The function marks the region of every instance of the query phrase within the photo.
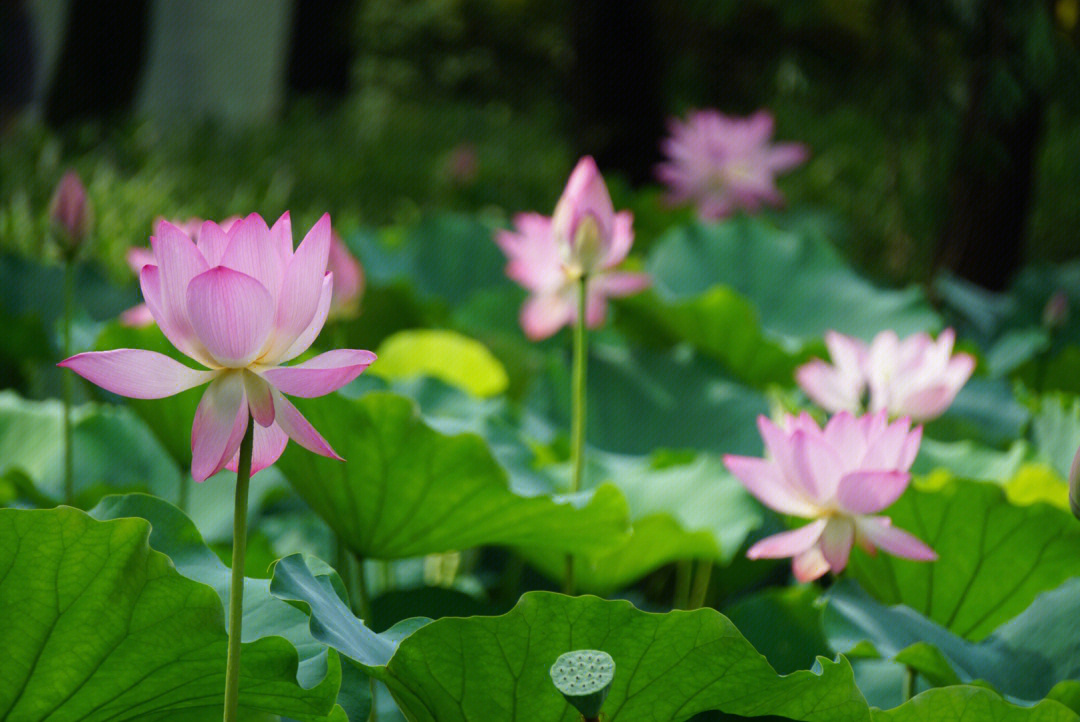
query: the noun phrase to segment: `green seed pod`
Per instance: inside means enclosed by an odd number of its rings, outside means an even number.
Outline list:
[[[550,674],[554,685],[564,696],[568,703],[575,707],[585,720],[598,720],[601,707],[609,692],[615,671],[614,661],[606,652],[595,650],[578,650],[562,654],[551,667]]]

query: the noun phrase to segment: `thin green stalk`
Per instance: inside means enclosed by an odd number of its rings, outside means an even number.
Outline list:
[[[192,479],[189,474],[183,474],[181,480],[179,489],[178,506],[184,513],[189,513],[189,502]]]
[[[710,582],[713,565],[712,560],[697,560],[695,568],[693,585],[690,593],[689,600],[688,609],[697,609],[704,606]]]
[[[693,563],[691,560],[680,560],[676,562],[674,591],[672,609],[687,609],[690,597],[690,591]]]
[[[239,450],[234,511],[234,522],[228,634],[228,649],[224,711],[223,722],[236,722],[239,697],[240,664],[243,593],[246,546],[248,496],[252,458],[254,420],[249,417],[246,431]]]
[[[574,348],[572,388],[571,453],[572,475],[571,491],[575,493],[580,491],[584,464],[584,444],[586,416],[586,375],[587,353],[586,318],[587,290],[587,275],[582,275],[579,281],[578,296],[578,317],[574,333]],[[573,554],[568,554],[566,560],[566,570],[564,586],[564,593],[571,595],[575,593],[575,562]]]
[[[349,554],[348,578],[346,583],[349,593],[354,613],[358,614],[366,626],[371,627],[372,623],[372,611],[366,576],[364,559],[358,556]],[[369,677],[370,685],[371,705],[368,722],[377,722],[376,696],[377,688],[375,677]]]
[[[904,672],[902,694],[902,701],[905,702],[911,699],[915,693],[915,683],[917,675],[916,671],[911,666],[906,666]]]
[[[73,455],[71,409],[72,405],[74,377],[72,373],[66,371],[63,375],[64,451],[64,500],[67,505],[74,505]],[[64,286],[63,290],[64,302],[63,325],[63,358],[69,358],[71,354],[71,329],[74,301],[74,265],[71,259],[66,259],[64,263]]]

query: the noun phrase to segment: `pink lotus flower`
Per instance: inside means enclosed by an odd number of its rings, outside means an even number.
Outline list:
[[[823,408],[831,412],[844,411],[859,412],[865,394],[869,391],[868,411],[886,410],[892,417],[907,416],[918,422],[930,421],[945,412],[974,371],[975,359],[966,353],[952,354],[956,334],[950,329],[945,329],[935,342],[925,331],[914,334],[900,341],[896,333],[890,330],[880,332],[868,346],[860,340],[830,331],[824,337],[834,365],[815,359],[796,370],[797,382],[807,395]]]
[[[290,367],[281,365],[308,350],[318,334],[330,309],[333,278],[326,270],[331,238],[330,219],[324,214],[293,252],[290,216],[286,212],[271,229],[256,213],[232,225],[228,232],[215,222],[203,222],[196,243],[178,227],[163,221],[151,241],[154,263],[141,267],[140,278],[144,299],[156,323],[176,348],[207,369],[193,369],[155,351],[124,349],[79,354],[59,363],[111,392],[134,398],[163,398],[209,382],[195,415],[192,433],[192,475],[199,482],[225,468],[236,470],[238,452],[250,415],[255,421],[252,474],[276,462],[290,437],[309,451],[333,458],[340,458],[283,394],[306,398],[325,395],[352,381],[376,359],[372,352],[361,350],[332,350]]]
[[[329,315],[333,318],[344,318],[356,316],[360,309],[360,302],[365,284],[365,278],[362,266],[352,254],[336,232],[332,232],[331,243],[328,257],[327,270],[333,274],[334,286]]]
[[[143,303],[126,310],[120,314],[120,323],[125,326],[138,328],[150,326],[154,323],[154,318],[147,305]],[[155,265],[153,252],[149,247],[133,246],[128,249],[125,258],[129,267],[138,276],[145,265]],[[198,242],[199,232],[204,221],[199,218],[192,217],[185,221],[168,221],[195,242]],[[227,233],[233,224],[240,220],[239,216],[232,216],[222,220],[218,225]],[[167,220],[160,217],[154,223],[155,229]]]
[[[663,141],[661,147],[668,160],[657,167],[658,177],[670,187],[669,201],[675,204],[693,202],[703,219],[719,220],[739,208],[754,212],[762,203],[780,205],[784,200],[775,184],[775,176],[802,164],[808,156],[806,146],[796,143],[774,144],[770,142],[774,127],[773,116],[766,111],[760,111],[745,119],[726,116],[715,110],[692,111],[686,121],[671,118],[669,125],[671,136]]]
[[[616,213],[604,182],[592,158],[586,156],[575,168],[551,218],[535,213],[518,214],[514,220],[516,231],[499,231],[494,239],[508,257],[507,275],[532,292],[521,311],[521,322],[526,334],[535,341],[551,336],[563,326],[576,324],[579,306],[578,283],[583,276],[587,279],[586,323],[591,329],[601,325],[606,315],[606,298],[629,295],[643,290],[651,283],[647,274],[612,271],[626,257],[633,243],[632,216],[628,211]]]
[[[916,560],[929,561],[937,558],[933,550],[915,537],[892,526],[889,517],[875,515],[898,499],[910,483],[909,469],[916,456],[921,439],[922,427],[911,428],[907,418],[889,424],[885,412],[856,418],[842,411],[821,429],[808,414],[786,417],[784,427],[775,426],[766,416],[759,417],[759,426],[769,457],[765,459],[730,455],[724,457],[725,465],[748,490],[765,505],[781,513],[811,519],[810,525],[771,536],[754,544],[746,553],[750,559],[793,557],[793,571],[799,582],[815,580],[830,570],[836,575],[846,567],[852,546],[857,543],[871,554],[879,547],[892,554]]]
[[[78,247],[84,239],[89,225],[89,210],[86,189],[77,173],[71,170],[65,172],[57,186],[50,204],[50,215],[54,223],[62,233],[65,246],[69,252]]]

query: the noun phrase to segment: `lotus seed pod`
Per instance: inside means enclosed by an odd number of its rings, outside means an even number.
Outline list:
[[[601,707],[608,694],[615,672],[614,660],[606,652],[595,650],[578,650],[562,654],[551,667],[550,674],[554,685],[564,696],[568,703],[575,707],[585,720],[598,720]]]

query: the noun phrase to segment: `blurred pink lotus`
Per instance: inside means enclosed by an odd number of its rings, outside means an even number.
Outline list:
[[[909,468],[916,457],[921,439],[921,426],[912,430],[906,417],[889,424],[885,412],[856,418],[846,412],[839,413],[821,429],[808,414],[786,417],[782,427],[774,425],[767,417],[759,416],[759,427],[766,446],[768,458],[725,455],[725,465],[756,498],[777,512],[814,520],[808,525],[762,539],[747,551],[750,559],[792,557],[794,574],[800,582],[815,580],[829,571],[839,574],[847,565],[851,549],[857,543],[871,554],[879,548],[898,556],[925,561],[937,559],[935,552],[915,537],[892,526],[889,517],[873,515],[894,503],[910,484]]]
[[[330,217],[324,214],[293,252],[290,214],[285,213],[271,230],[257,213],[234,223],[226,233],[222,226],[207,220],[199,229],[197,243],[176,226],[162,221],[151,241],[154,263],[141,266],[140,278],[144,299],[156,323],[177,349],[209,370],[195,370],[155,351],[124,349],[79,354],[59,363],[111,392],[134,398],[163,398],[210,381],[196,412],[192,432],[192,476],[199,482],[224,468],[236,469],[239,446],[252,416],[255,423],[252,474],[276,462],[290,438],[312,452],[333,458],[340,458],[283,394],[307,398],[324,395],[352,381],[376,359],[372,352],[360,350],[332,350],[290,367],[281,365],[308,350],[322,328],[330,308],[333,278],[326,270],[331,240]]]
[[[918,422],[930,421],[945,412],[974,371],[975,359],[966,353],[953,354],[955,335],[952,329],[945,329],[936,341],[924,332],[915,333],[901,341],[893,330],[880,332],[869,346],[860,340],[834,332],[827,332],[825,340],[834,364],[815,359],[796,370],[797,383],[813,401],[830,412],[845,411],[857,412],[861,409],[864,395],[869,391],[868,411],[885,410],[893,417],[908,416]]]
[[[328,257],[327,270],[334,275],[334,287],[330,310],[330,317],[335,318],[355,317],[360,312],[360,303],[365,285],[365,278],[362,266],[349,250],[337,232],[332,232],[331,243]]]
[[[50,205],[50,217],[61,233],[64,246],[68,253],[72,252],[82,243],[88,230],[90,213],[86,189],[79,176],[74,170],[68,170],[62,177],[55,190]]]
[[[800,143],[771,144],[774,125],[772,114],[762,110],[745,119],[726,116],[715,110],[692,111],[685,121],[673,118],[669,122],[670,135],[660,145],[667,160],[656,168],[659,178],[670,187],[669,201],[674,204],[693,203],[702,219],[720,220],[739,209],[755,212],[762,204],[781,205],[784,199],[775,185],[775,176],[802,164],[808,157],[808,149]]]
[[[516,231],[499,231],[494,239],[508,257],[507,275],[532,292],[521,311],[521,324],[526,334],[534,341],[548,337],[565,325],[574,325],[578,314],[579,280],[585,276],[587,285],[586,323],[591,329],[601,325],[606,315],[607,298],[633,294],[647,287],[651,281],[647,274],[611,271],[625,259],[633,243],[632,216],[628,211],[616,213],[604,182],[592,158],[587,156],[578,163],[551,219],[536,213],[518,214],[514,220]]]

